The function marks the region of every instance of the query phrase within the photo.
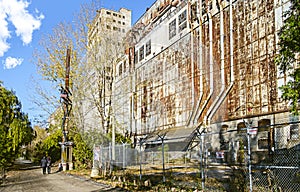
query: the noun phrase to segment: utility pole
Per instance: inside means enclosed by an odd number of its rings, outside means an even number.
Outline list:
[[[71,96],[72,95],[69,88],[69,83],[70,63],[70,53],[71,51],[68,47],[66,55],[66,64],[65,79],[65,87],[61,86],[60,93],[60,101],[62,104],[63,113],[62,124],[62,131],[63,135],[62,142],[60,142],[61,146],[61,161],[62,167],[64,171],[67,170],[67,164],[70,171],[73,169],[72,156],[72,142],[68,141],[68,136],[67,138],[68,130],[68,122],[70,114],[72,107],[72,102],[69,96]]]

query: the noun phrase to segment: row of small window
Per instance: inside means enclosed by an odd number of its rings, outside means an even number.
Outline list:
[[[259,138],[257,142],[257,145],[258,149],[263,150],[267,150],[271,149],[270,143],[271,145],[271,139],[269,138]],[[226,151],[230,150],[230,145],[229,141],[221,140],[220,143],[220,150],[222,150]],[[245,139],[241,142],[244,144],[248,143],[247,142]]]
[[[121,25],[121,24],[124,25],[125,25],[125,24],[124,20],[123,22],[119,20],[118,21],[114,19],[113,18],[113,22],[116,23],[117,23]],[[100,22],[101,24],[102,19],[100,18],[98,22],[97,21],[96,26],[99,26]],[[104,22],[106,21],[105,19]],[[111,21],[110,19],[109,21]]]
[[[187,12],[186,10],[182,12],[178,17],[178,33],[179,33],[186,28],[187,28]],[[169,39],[171,39],[177,35],[177,18],[176,18],[170,22],[169,25]]]
[[[268,137],[262,137],[258,139],[258,149],[269,149],[273,139],[272,140],[273,137],[270,132],[271,120],[269,119],[263,119],[259,121],[258,122],[258,132],[265,132],[265,131],[269,132]],[[289,127],[289,136],[288,140],[298,140],[299,138],[299,124],[297,123],[291,123]],[[239,134],[245,133],[247,132],[245,123],[244,122],[240,122],[237,126],[237,130]],[[228,146],[227,146],[225,141],[221,141],[221,149],[224,150],[228,150]],[[221,128],[222,133],[224,133],[228,131],[228,125],[223,125]],[[273,131],[272,134],[274,134]]]
[[[146,57],[151,54],[151,40],[150,40],[144,45],[142,45],[136,52],[135,50],[134,59],[135,64],[139,62],[140,61],[141,61]]]
[[[258,122],[258,127],[257,131],[259,132],[270,131],[270,127],[271,123],[270,119],[263,119],[259,121]],[[293,123],[291,123],[290,126],[290,139],[298,139],[299,135],[299,124]],[[237,130],[239,134],[248,132],[247,131],[246,127],[247,127],[244,122],[240,122],[237,126]],[[224,125],[221,127],[221,131],[223,132],[227,132],[228,130],[228,125]]]
[[[118,25],[119,24],[125,25],[125,22],[118,21]],[[116,23],[117,22],[114,18],[113,22]]]
[[[106,25],[106,28],[110,30],[113,29],[115,31],[117,31],[121,32],[121,30],[124,34],[125,33],[125,29],[122,29],[118,27],[114,26],[113,27],[109,25]]]
[[[107,11],[106,13],[107,15],[111,15],[112,14],[113,16],[125,19],[125,16],[119,15],[121,14],[113,13],[109,12],[111,11]]]
[[[143,45],[136,51],[135,52],[134,58],[135,64],[141,61],[146,57],[151,54],[151,40],[150,40],[144,45]],[[179,33],[186,28],[187,28],[187,12],[185,9],[178,17],[178,33]],[[169,27],[169,39],[173,38],[177,33],[177,27],[176,22],[177,24],[177,18],[174,19],[174,20],[170,22]]]

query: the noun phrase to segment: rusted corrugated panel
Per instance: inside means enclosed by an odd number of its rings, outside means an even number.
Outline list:
[[[194,89],[194,93],[195,101],[199,100],[200,92],[200,79],[199,62],[199,42],[200,44],[199,30],[197,29],[192,32],[193,38],[193,62],[192,64],[194,68],[194,74],[191,74],[191,78],[194,78],[194,86],[193,84]],[[194,107],[196,104],[197,103],[194,103]]]
[[[272,107],[271,106],[276,104],[276,93],[274,93],[276,86],[275,84],[276,80],[276,68],[272,60],[274,54],[270,54],[270,48],[274,53],[274,12],[273,3],[270,1],[252,1],[248,2],[242,1],[237,1],[234,12],[234,52],[236,72],[236,83],[233,92],[229,97],[229,104],[230,117],[240,117],[244,115],[257,115],[272,112]],[[240,98],[233,99],[235,94],[240,95]],[[244,108],[239,106],[244,105]]]
[[[188,35],[152,59],[147,62],[141,67],[136,70],[137,77],[136,82],[136,91],[138,95],[137,106],[141,110],[137,110],[136,120],[141,129],[141,134],[145,134],[158,129],[164,129],[176,126],[186,122],[190,112],[191,106],[191,92],[192,88],[191,71],[191,56],[188,49],[183,49],[183,47],[190,47],[190,36]]]
[[[141,108],[137,113],[137,120],[142,123],[141,127],[147,127],[146,131],[152,130],[158,127],[171,126],[175,126],[183,122],[187,121],[188,117],[197,110],[198,122],[202,122],[212,107],[216,107],[216,112],[213,117],[211,123],[249,116],[255,116],[273,112],[277,106],[276,77],[276,67],[273,61],[275,45],[274,9],[272,1],[254,0],[250,1],[236,0],[233,6],[233,37],[230,39],[229,16],[229,6],[224,9],[224,70],[221,66],[220,27],[220,13],[215,13],[212,18],[212,55],[210,52],[209,21],[204,19],[201,29],[201,36],[202,37],[198,37],[199,29],[184,37],[161,53],[145,63],[143,67],[136,69],[137,79],[136,85],[139,99],[137,107]],[[220,95],[228,89],[230,84],[230,63],[230,41],[233,40],[233,61],[234,83],[228,94],[220,105],[217,104]],[[222,83],[221,73],[223,69],[225,75],[224,90],[221,90]],[[202,68],[202,84],[200,84],[200,60]],[[200,40],[201,39],[202,45],[202,52],[198,53]],[[193,53],[190,52],[191,46],[191,39],[193,39]],[[210,88],[210,80],[213,80],[213,90]],[[213,74],[210,73],[211,65],[213,62]],[[200,98],[200,90],[203,90],[203,96]],[[196,110],[198,100],[201,100],[200,104]],[[214,59],[211,61],[210,55]],[[209,93],[213,94],[209,98]],[[161,104],[161,108],[156,106]],[[194,96],[192,91],[195,91]],[[156,122],[151,124],[151,121]]]
[[[202,45],[202,50],[201,54],[202,62],[202,74],[203,72],[202,79],[202,86],[201,84],[203,91],[203,99],[201,99],[201,101],[200,106],[203,106],[208,95],[210,89],[209,84],[209,76],[206,74],[209,74],[209,64],[208,66],[209,60],[209,34],[208,29],[209,31],[208,24],[208,20],[205,21],[204,20],[202,26],[200,26],[202,31],[201,39]],[[200,116],[198,120],[198,122],[201,122],[203,120],[203,116]],[[199,114],[201,114],[203,113],[203,109],[200,107],[199,107],[200,109]]]
[[[229,7],[225,7],[223,11],[223,15],[224,35],[224,63],[225,85],[225,89],[224,91],[229,88],[231,82],[231,78],[230,53],[230,26]],[[223,121],[227,119],[228,119],[229,111],[228,111],[231,107],[232,101],[231,103],[230,99],[226,99],[220,106],[216,113],[219,114],[213,118],[213,121]]]

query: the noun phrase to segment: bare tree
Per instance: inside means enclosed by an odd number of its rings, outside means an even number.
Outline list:
[[[107,133],[111,130],[113,112],[112,108],[113,86],[115,71],[115,66],[125,58],[125,48],[123,39],[120,30],[114,27],[113,20],[107,19],[104,24],[95,27],[99,14],[99,1],[94,1],[90,4],[82,5],[80,11],[74,18],[72,22],[62,22],[53,29],[52,33],[44,36],[40,43],[42,49],[37,49],[34,54],[34,60],[37,66],[39,72],[44,79],[52,84],[52,91],[45,90],[39,86],[35,86],[38,97],[33,98],[35,104],[41,108],[46,108],[46,103],[53,110],[60,106],[59,102],[58,93],[59,87],[63,84],[65,73],[66,51],[69,47],[71,50],[70,88],[72,93],[71,97],[73,105],[71,117],[72,126],[76,128],[75,132],[89,132],[95,137],[98,135],[93,133],[100,130],[103,135]],[[96,29],[96,34],[91,32]],[[105,26],[112,26],[110,29]],[[99,137],[104,138],[99,133]]]
[[[120,31],[115,29],[114,26],[113,21],[108,18],[104,22],[97,26],[95,23],[99,20],[96,16],[94,23],[91,27],[89,36],[88,37],[89,41],[88,46],[87,63],[86,67],[84,71],[90,71],[87,75],[88,81],[85,86],[86,90],[89,92],[86,97],[85,102],[91,107],[85,110],[87,114],[89,113],[91,114],[86,116],[89,118],[96,118],[96,121],[89,121],[93,124],[89,128],[94,128],[99,129],[103,131],[103,133],[107,133],[111,131],[112,121],[114,114],[112,105],[113,97],[113,87],[115,75],[115,69],[117,64],[125,59],[125,51],[124,40],[121,35]],[[110,28],[106,27],[108,26],[113,26]]]
[[[59,97],[59,89],[64,82],[65,74],[66,52],[69,47],[71,50],[71,62],[70,79],[71,91],[74,93],[72,99],[74,102],[72,117],[77,117],[76,114],[80,114],[76,104],[79,103],[77,95],[85,94],[81,86],[84,84],[82,76],[86,76],[84,71],[86,63],[87,43],[87,38],[89,25],[93,20],[100,5],[99,1],[95,0],[90,4],[85,4],[81,6],[79,13],[74,13],[74,19],[70,22],[62,22],[52,29],[52,33],[44,35],[40,41],[40,47],[34,51],[33,60],[37,67],[37,72],[41,75],[42,79],[32,79],[34,90],[31,99],[36,106],[42,111],[49,115],[60,106]],[[73,118],[73,121],[78,128],[80,118]],[[45,80],[51,86],[44,88],[43,84]]]

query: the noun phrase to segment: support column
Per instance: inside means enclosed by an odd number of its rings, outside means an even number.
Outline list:
[[[69,170],[73,170],[73,164],[72,157],[72,153],[73,147],[72,149],[72,144],[73,143],[69,142],[68,149],[68,168]]]
[[[99,154],[101,150],[101,146],[100,148],[95,146],[95,145],[94,143],[93,150],[93,165],[91,173],[91,177],[93,177],[91,178],[99,176],[99,166],[100,156]]]
[[[62,170],[65,171],[67,170],[67,152],[66,148],[67,149],[64,143],[60,143],[61,145],[61,160]]]

